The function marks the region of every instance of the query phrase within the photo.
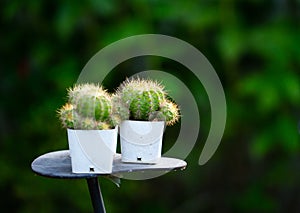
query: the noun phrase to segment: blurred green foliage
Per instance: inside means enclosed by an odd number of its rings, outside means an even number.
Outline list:
[[[54,150],[67,149],[66,132],[60,127],[55,110],[65,102],[66,89],[76,82],[81,70],[87,61],[100,49],[113,42],[131,35],[147,33],[165,34],[179,38],[197,47],[209,60],[215,68],[223,84],[227,99],[228,117],[225,134],[218,151],[206,165],[200,167],[197,162],[209,129],[210,119],[209,102],[201,85],[182,67],[172,61],[164,59],[150,58],[152,63],[145,63],[145,59],[132,59],[121,64],[105,81],[105,87],[111,91],[126,77],[145,69],[170,70],[192,89],[200,109],[201,125],[199,139],[194,149],[187,159],[188,165],[186,171],[170,173],[155,179],[144,181],[135,181],[123,180],[120,189],[106,179],[100,178],[107,212],[195,212],[300,212],[300,166],[298,125],[300,104],[300,4],[298,0],[239,1],[235,0],[221,1],[162,1],[154,0],[144,1],[136,0],[128,1],[110,0],[66,1],[2,0],[0,4],[0,58],[1,82],[0,129],[1,133],[0,146],[0,172],[1,212],[91,212],[92,208],[85,181],[78,180],[74,181],[48,179],[34,175],[30,168],[31,161],[39,155]],[[178,125],[166,131],[165,147],[171,147],[176,137]]]

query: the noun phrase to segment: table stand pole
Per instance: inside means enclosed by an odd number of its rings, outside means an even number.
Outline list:
[[[94,213],[106,213],[102,196],[98,180],[98,178],[96,177],[92,178],[86,178],[90,195],[91,198],[94,211]]]

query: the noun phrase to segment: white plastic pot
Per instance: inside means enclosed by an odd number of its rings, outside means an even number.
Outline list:
[[[113,158],[116,153],[118,129],[117,126],[115,129],[107,130],[77,130],[69,129],[67,130],[70,153],[71,158],[72,170],[73,173],[89,173],[108,174],[112,172]]]
[[[162,140],[164,129],[165,122],[161,121],[138,121],[126,120],[121,123],[120,128],[120,137],[121,147],[122,161],[130,163],[156,163],[161,156],[162,144]]]

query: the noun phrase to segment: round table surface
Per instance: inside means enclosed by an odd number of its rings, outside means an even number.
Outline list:
[[[148,164],[126,163],[121,162],[121,154],[116,154],[114,158],[112,172],[111,174],[106,174],[86,173],[84,174],[72,173],[71,164],[71,160],[69,150],[62,150],[48,153],[40,156],[33,161],[31,165],[32,170],[37,174],[48,177],[57,178],[77,179],[78,178],[91,178],[101,176],[115,176],[121,178],[128,176],[134,173],[145,174],[149,174],[149,172],[153,172],[149,175],[156,176],[166,173],[172,170],[184,169],[188,164],[184,161],[179,159],[166,157],[161,157],[156,164]]]

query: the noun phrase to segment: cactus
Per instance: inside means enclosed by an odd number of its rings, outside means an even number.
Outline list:
[[[179,118],[179,111],[178,106],[174,103],[170,101],[164,101],[160,106],[160,111],[163,115],[165,117],[166,123],[169,126],[171,126],[177,122]]]
[[[122,120],[126,120],[130,118],[129,117],[130,113],[128,108],[126,104],[121,100],[120,96],[116,95],[113,95],[112,98],[112,110],[110,120],[111,118],[111,123],[112,125],[116,125],[120,124]]]
[[[177,105],[167,99],[166,94],[162,85],[155,81],[139,79],[138,78],[136,79],[127,80],[121,84],[117,90],[116,95],[121,102],[122,106],[121,107],[119,103],[119,108],[127,108],[130,113],[128,118],[134,120],[157,121],[166,121],[166,125],[172,125],[179,120],[179,111]]]
[[[79,129],[110,129],[117,125],[123,120],[131,119],[134,120],[157,121],[165,121],[167,125],[172,125],[176,123],[180,117],[177,105],[169,100],[163,86],[157,82],[149,80],[143,80],[138,78],[136,79],[127,80],[121,84],[117,90],[116,94],[112,96],[104,90],[101,86],[93,84],[84,84],[76,85],[72,88],[68,89],[68,102],[57,111],[64,128]]]
[[[62,123],[63,127],[67,128],[78,129],[109,129],[115,126],[111,121],[111,114],[112,110],[111,97],[101,86],[93,84],[82,84],[80,85],[76,85],[72,88],[68,88],[68,94],[69,102],[62,107],[58,110],[58,114]]]
[[[80,85],[76,85],[73,89],[69,89],[69,99],[70,103],[74,106],[76,106],[75,109],[76,112],[84,117],[94,117],[98,121],[105,121],[109,117],[111,110],[111,100],[110,96],[102,87],[92,84],[84,84]]]
[[[73,105],[67,103],[59,109],[58,112],[59,117],[61,121],[63,127],[66,128],[74,128],[74,117],[73,113],[74,113],[73,109]]]
[[[110,129],[112,128],[111,124],[108,122],[96,122],[95,125],[96,123],[95,129],[105,130]]]

